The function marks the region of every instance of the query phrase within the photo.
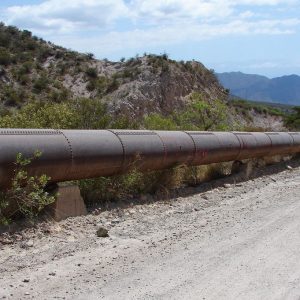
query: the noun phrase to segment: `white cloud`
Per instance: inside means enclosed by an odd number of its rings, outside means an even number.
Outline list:
[[[138,29],[131,31],[121,32],[115,31],[99,36],[78,38],[70,36],[63,36],[61,40],[54,40],[60,44],[62,40],[68,47],[77,49],[81,51],[86,51],[84,49],[85,45],[90,45],[90,51],[97,53],[100,57],[104,57],[109,53],[110,55],[121,52],[125,50],[135,53],[145,50],[145,44],[149,48],[161,47],[192,42],[215,38],[216,37],[262,35],[292,34],[295,31],[290,27],[300,23],[300,19],[287,19],[283,20],[274,20],[250,21],[240,20],[234,21],[224,24],[190,24],[186,26],[179,24],[175,26],[167,26],[153,27],[149,29]]]
[[[82,28],[86,29],[95,27],[99,29],[106,26],[115,20],[128,14],[128,9],[122,0],[49,0],[37,5],[32,5],[14,6],[8,7],[5,13],[7,23],[12,24],[20,25],[29,29],[34,29],[35,31],[54,30],[62,32],[70,32]]]
[[[201,18],[205,19],[210,18],[217,18],[229,16],[232,12],[232,9],[227,1],[213,0],[215,1],[191,0],[158,0],[154,1],[150,0],[133,0],[130,5],[136,17],[143,18],[156,21],[166,21],[182,19],[194,19]]]
[[[223,21],[228,18],[237,15],[248,18],[252,17],[251,12],[248,6],[276,6],[282,4],[288,6],[297,3],[297,0],[131,0],[130,2],[123,0],[46,0],[40,4],[12,6],[5,9],[3,18],[6,22],[44,34],[48,31],[64,32],[70,32],[89,29],[106,29],[108,25],[113,25],[123,18],[127,18],[127,22],[133,22],[137,26],[159,24],[175,24],[181,22],[200,22]],[[243,9],[246,4],[247,8]]]
[[[281,4],[288,5],[297,3],[298,0],[227,0],[233,5],[243,5],[260,6],[264,6],[266,5],[273,6]]]
[[[291,5],[296,4],[298,0],[154,0],[132,0],[129,5],[133,16],[137,18],[149,20],[153,23],[158,23],[174,21],[172,22],[175,23],[181,20],[193,20],[198,19],[202,21],[221,19],[234,15],[238,9],[243,10],[240,12],[246,14],[250,17],[249,10],[243,11],[244,6],[250,7],[265,6],[273,7],[282,4],[288,7]]]
[[[242,19],[246,19],[251,18],[255,16],[255,12],[254,14],[252,11],[246,10],[248,11],[245,11],[241,13],[240,13],[239,17]]]
[[[265,69],[280,68],[281,66],[282,65],[277,62],[267,61],[268,62],[264,62],[251,64],[248,66],[246,66],[250,69]]]
[[[148,47],[154,47],[200,40],[233,35],[256,35],[293,34],[298,28],[300,19],[287,18],[279,19],[275,13],[272,17],[272,9],[297,4],[299,0],[132,0],[128,1],[122,0],[46,0],[40,4],[12,6],[5,10],[4,18],[5,22],[31,30],[36,34],[40,34],[45,38],[65,46],[81,51],[87,51],[86,46],[93,47],[90,51],[94,52],[101,56],[105,56],[113,52],[119,52],[130,49],[137,52]],[[260,14],[254,9],[258,6],[269,6],[264,15]],[[135,29],[125,29],[122,24]]]

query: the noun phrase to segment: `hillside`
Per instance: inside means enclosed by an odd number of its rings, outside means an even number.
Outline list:
[[[266,128],[270,130],[280,130],[284,128],[281,116],[271,111],[249,107],[232,106],[228,101],[228,92],[220,84],[214,73],[198,61],[176,61],[169,59],[167,55],[146,54],[128,59],[121,58],[119,62],[95,59],[92,53],[83,54],[60,47],[33,36],[31,32],[0,24],[0,127],[9,127],[96,128],[138,128],[180,130],[243,130],[259,128]]]
[[[218,82],[213,73],[206,69],[200,62],[178,62],[168,59],[167,55],[145,55],[141,57],[135,57],[127,60],[123,59],[119,62],[111,62],[107,60],[96,60],[92,54],[82,54],[59,47],[34,36],[28,31],[21,31],[14,27],[0,24],[0,99],[2,107],[10,108],[19,107],[33,100],[49,101],[58,103],[79,97],[84,97],[94,99],[101,99],[108,104],[109,110],[114,113],[120,113],[128,115],[134,118],[155,112],[165,114],[182,109],[185,105],[187,97],[193,92],[200,92],[203,98],[209,101],[216,99],[225,100],[227,96],[224,89]]]
[[[221,73],[217,74],[219,80],[221,84],[223,84],[225,88],[229,89],[231,94],[245,99],[252,100],[287,104],[294,105],[300,105],[300,76],[294,75],[284,76],[271,79],[264,76],[257,75],[251,74],[246,74],[239,72],[230,72],[228,73]]]

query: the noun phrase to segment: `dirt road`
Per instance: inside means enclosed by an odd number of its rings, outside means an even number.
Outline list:
[[[54,226],[24,231],[15,237],[20,240],[14,244],[2,245],[0,252],[0,298],[13,299],[300,299],[300,167],[274,174],[268,175],[236,185],[226,185],[204,192],[195,187],[191,195],[167,201],[133,206],[126,209],[117,209],[99,214],[66,220]],[[100,223],[109,229],[110,238],[98,238],[95,233]]]

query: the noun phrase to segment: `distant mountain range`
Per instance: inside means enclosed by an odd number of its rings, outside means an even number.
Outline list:
[[[227,72],[225,73],[218,73],[216,74],[221,84],[226,88],[230,90],[230,94],[244,99],[267,102],[280,103],[300,106],[300,76],[296,75],[289,75],[270,79],[264,76],[252,74],[245,74],[241,72]]]

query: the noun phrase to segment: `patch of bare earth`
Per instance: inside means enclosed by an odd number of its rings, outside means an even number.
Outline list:
[[[0,252],[0,298],[15,299],[268,299],[300,299],[300,172],[299,161],[293,161],[291,170],[286,169],[283,164],[266,168],[259,177],[235,184],[232,177],[216,181],[183,191],[177,198],[104,211],[98,215],[91,214],[84,217],[71,218],[56,224],[40,224],[37,228],[23,230],[13,236],[20,240],[10,244],[2,244]],[[100,225],[109,230],[109,237],[105,238],[98,237],[96,233]]]

